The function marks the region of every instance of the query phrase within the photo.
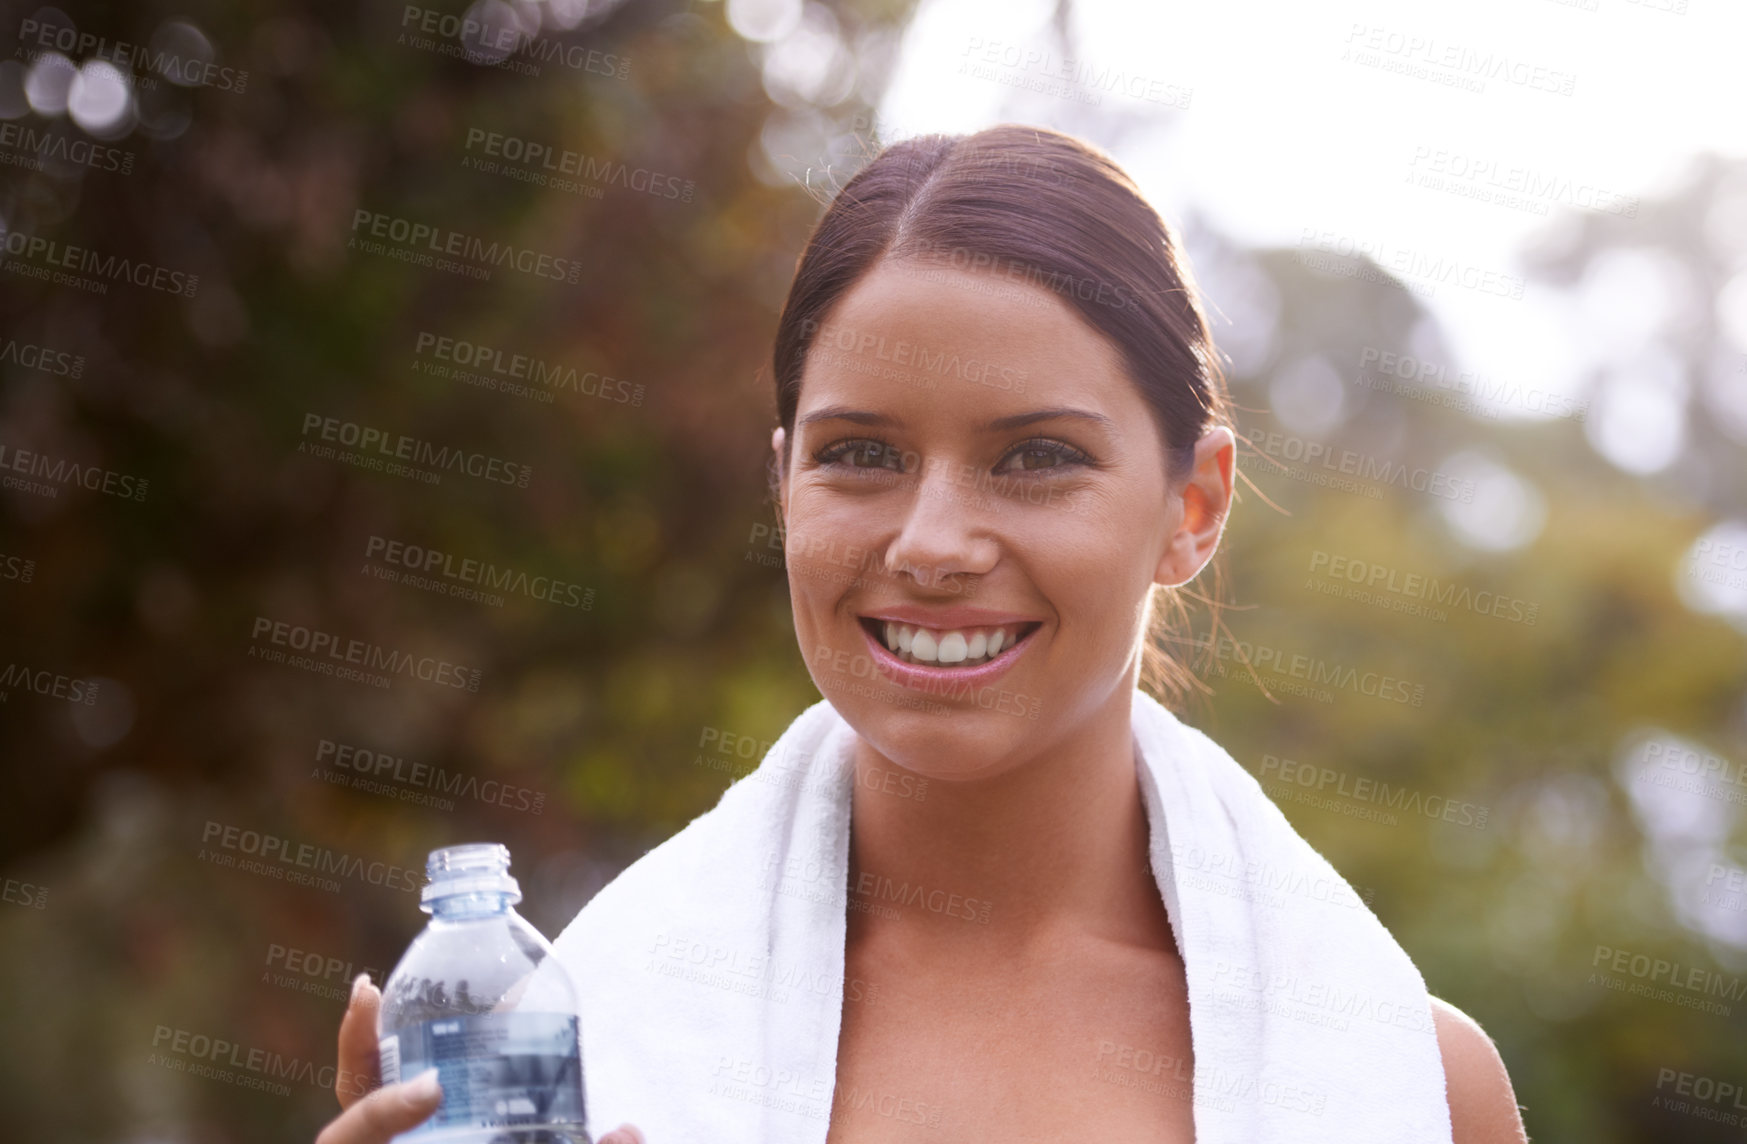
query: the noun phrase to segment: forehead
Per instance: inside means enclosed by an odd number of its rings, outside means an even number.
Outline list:
[[[999,274],[937,267],[921,262],[881,262],[847,291],[811,335],[798,405],[800,414],[827,405],[920,410],[923,416],[963,413],[983,419],[1054,404],[1073,404],[1120,418],[1144,411],[1144,402],[1124,369],[1118,350],[1066,301],[1039,285],[1007,280]]]

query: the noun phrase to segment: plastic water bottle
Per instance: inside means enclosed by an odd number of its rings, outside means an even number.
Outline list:
[[[510,854],[501,843],[477,843],[432,850],[420,908],[433,916],[386,980],[378,1027],[382,1083],[409,1079],[434,1066],[444,1095],[436,1112],[416,1129],[395,1138],[413,1144],[593,1144],[587,1133],[576,993],[547,940],[512,908],[521,898],[518,883],[509,873]]]

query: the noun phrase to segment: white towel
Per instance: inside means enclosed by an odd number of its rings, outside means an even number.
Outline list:
[[[636,862],[590,900],[554,944],[579,994],[589,1129],[595,1137],[625,1121],[637,1124],[654,1144],[823,1144],[833,1104],[836,1056],[844,993],[868,987],[844,980],[849,834],[855,732],[823,699],[797,717],[753,772],[729,787],[715,807]],[[1285,1142],[1451,1144],[1443,1071],[1424,982],[1410,959],[1346,881],[1294,830],[1249,774],[1222,747],[1137,690],[1132,719],[1151,840],[1152,867],[1186,967],[1192,1036],[1195,1139],[1202,1144]],[[1122,1083],[1179,1083],[1158,1062],[1114,1046],[1102,1065]]]

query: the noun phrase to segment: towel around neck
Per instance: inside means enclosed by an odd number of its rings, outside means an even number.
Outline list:
[[[824,1144],[834,1100],[836,1056],[845,991],[866,988],[845,978],[848,849],[855,732],[823,699],[800,714],[751,773],[729,787],[716,806],[633,864],[589,901],[554,944],[579,996],[589,1131],[596,1137],[628,1120],[653,1144]],[[1185,965],[1190,1007],[1195,1138],[1201,1144],[1390,1142],[1394,1144],[1451,1144],[1444,1075],[1424,981],[1410,959],[1352,888],[1299,834],[1230,754],[1143,692],[1134,692],[1131,719],[1150,834],[1152,868]]]

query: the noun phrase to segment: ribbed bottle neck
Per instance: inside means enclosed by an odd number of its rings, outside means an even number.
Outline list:
[[[519,896],[500,892],[474,892],[470,893],[447,894],[430,899],[424,906],[436,920],[454,921],[502,916],[510,913]]]

